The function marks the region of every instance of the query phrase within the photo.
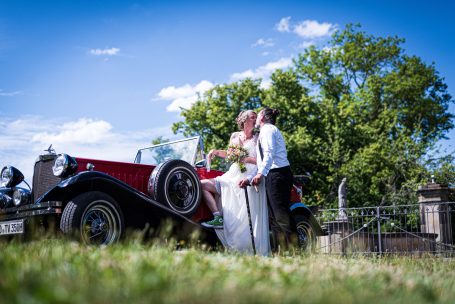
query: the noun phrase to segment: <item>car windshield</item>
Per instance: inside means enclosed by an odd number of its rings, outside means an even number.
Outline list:
[[[178,159],[183,160],[194,166],[197,159],[203,159],[202,152],[203,151],[202,147],[199,149],[198,148],[201,143],[199,135],[196,137],[188,138],[180,140],[159,144],[148,148],[140,149],[137,153],[134,163],[153,165],[157,165],[168,160],[173,159]],[[199,150],[201,153],[198,153]]]

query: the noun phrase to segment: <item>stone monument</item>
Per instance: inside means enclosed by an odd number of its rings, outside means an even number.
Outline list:
[[[346,212],[347,204],[347,179],[348,178],[344,177],[341,182],[338,188],[338,204],[339,214],[337,218],[338,221],[347,221],[348,219]]]
[[[353,231],[352,223],[350,223],[346,212],[347,206],[347,179],[343,178],[338,188],[338,214],[334,221],[330,221],[326,223],[328,234],[327,236],[323,236],[318,238],[320,247],[323,248],[322,253],[346,253],[352,250],[349,240],[345,238]]]

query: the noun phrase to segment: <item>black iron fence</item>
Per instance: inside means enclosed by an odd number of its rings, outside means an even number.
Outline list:
[[[455,252],[455,202],[439,202],[437,203],[424,203],[409,205],[383,206],[376,207],[333,209],[320,210],[316,216],[321,225],[327,230],[328,235],[317,238],[317,250],[323,253],[344,254],[410,254],[414,255],[433,254],[453,256]]]

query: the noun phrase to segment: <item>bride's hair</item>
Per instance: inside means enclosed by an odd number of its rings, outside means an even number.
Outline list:
[[[279,116],[280,112],[278,109],[274,109],[267,107],[265,107],[262,111],[264,118],[265,122],[275,125],[277,116]]]
[[[244,124],[250,114],[255,112],[252,110],[245,110],[240,112],[236,119],[236,122],[240,130],[242,130],[244,126]]]

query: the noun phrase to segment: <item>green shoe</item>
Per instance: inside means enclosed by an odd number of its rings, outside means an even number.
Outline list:
[[[223,228],[223,216],[219,215],[215,215],[214,219],[210,221],[202,223],[202,226],[210,228],[221,229]]]

